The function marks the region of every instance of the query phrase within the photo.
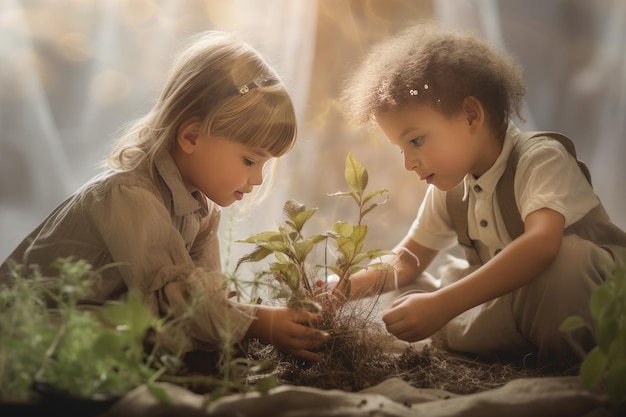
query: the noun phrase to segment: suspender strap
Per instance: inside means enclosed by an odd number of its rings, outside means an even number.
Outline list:
[[[496,193],[501,214],[509,234],[512,239],[519,237],[524,231],[524,224],[517,206],[514,191],[514,179],[518,161],[520,157],[518,149],[514,147],[508,160],[505,170],[496,187]],[[476,243],[470,239],[468,231],[468,201],[463,201],[464,185],[463,181],[446,193],[446,201],[447,209],[458,237],[459,243],[465,249],[470,261],[468,250],[474,249],[473,259],[477,258]],[[576,159],[581,170],[591,185],[591,177],[587,166],[581,161],[577,159],[575,147],[571,140],[562,134],[554,132],[535,131],[537,132],[523,132],[520,139],[521,143],[536,137],[549,137],[560,142],[571,155]]]

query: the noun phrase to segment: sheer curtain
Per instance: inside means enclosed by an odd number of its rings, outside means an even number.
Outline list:
[[[340,84],[354,64],[358,63],[371,44],[393,34],[412,21],[432,17],[451,27],[476,29],[498,45],[517,55],[524,66],[528,92],[523,128],[562,131],[575,141],[580,157],[590,165],[595,188],[615,222],[626,229],[626,187],[620,182],[626,175],[626,87],[626,2],[617,0],[336,0],[0,0],[0,259],[4,259],[14,247],[50,210],[99,170],[118,128],[149,109],[166,75],[173,54],[187,36],[206,29],[231,30],[252,43],[273,63],[292,93],[300,121],[299,139],[294,149],[281,162],[271,196],[249,212],[237,205],[224,211],[225,256],[231,261],[252,248],[232,241],[274,227],[283,220],[281,211],[284,201],[290,197],[318,210],[306,232],[321,233],[338,220],[356,221],[352,201],[328,197],[326,193],[347,189],[343,175],[345,157],[349,151],[369,170],[370,189],[389,188],[389,201],[368,214],[368,249],[392,247],[406,231],[414,217],[426,187],[414,175],[403,170],[401,156],[380,133],[348,127],[336,105]]]
[[[159,92],[174,53],[190,35],[203,30],[218,29],[234,32],[255,46],[267,57],[287,83],[299,115],[305,106],[310,78],[317,4],[312,1],[266,0],[187,0],[144,0],[38,1],[0,0],[0,258],[4,259],[19,241],[37,225],[53,208],[98,171],[120,126],[146,113]],[[273,201],[281,202],[286,197],[282,195],[264,203],[266,211],[279,214],[282,205],[270,206]],[[255,222],[248,220],[244,234],[255,228],[274,227],[274,222],[264,226],[261,217]],[[275,187],[274,193],[286,193],[285,187]],[[289,169],[287,161],[281,169]]]

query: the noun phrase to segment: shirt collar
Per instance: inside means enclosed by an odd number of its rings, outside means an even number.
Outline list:
[[[521,132],[514,124],[513,122],[509,122],[500,154],[490,169],[485,172],[480,178],[475,178],[473,175],[468,173],[464,178],[464,190],[463,201],[466,201],[470,191],[477,186],[488,194],[492,194],[494,192],[500,178],[503,174],[506,168],[507,162],[513,148],[515,140]]]
[[[205,196],[199,191],[189,193],[184,184],[178,168],[172,157],[168,151],[164,151],[155,157],[155,163],[156,169],[170,191],[172,196],[174,211],[177,216],[181,216],[189,214],[199,209],[202,215],[208,215],[208,206]]]

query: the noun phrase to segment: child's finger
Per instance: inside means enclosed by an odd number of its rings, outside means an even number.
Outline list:
[[[314,323],[320,320],[320,318],[321,318],[319,314],[301,310],[294,310],[294,314],[292,316],[292,321],[296,322],[297,323]]]
[[[285,352],[303,359],[311,361],[318,362],[322,359],[321,355],[317,353],[302,349],[294,349],[290,350],[285,350]]]

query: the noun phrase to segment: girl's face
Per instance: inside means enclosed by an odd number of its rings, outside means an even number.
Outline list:
[[[484,150],[479,149],[480,141],[476,133],[477,129],[472,127],[471,115],[463,111],[449,118],[427,105],[420,105],[397,108],[385,113],[377,114],[376,120],[380,128],[384,132],[391,144],[398,146],[404,157],[405,170],[416,172],[420,179],[444,191],[448,191],[459,183],[467,173],[472,173],[478,177],[488,169],[494,161],[488,162],[485,157]]]
[[[256,148],[222,137],[211,136],[207,134],[198,134],[193,151],[187,154],[184,161],[179,167],[183,181],[190,192],[199,190],[215,203],[222,207],[227,207],[237,200],[242,200],[245,194],[250,193],[254,187],[263,184],[263,167],[272,157],[262,149]]]

